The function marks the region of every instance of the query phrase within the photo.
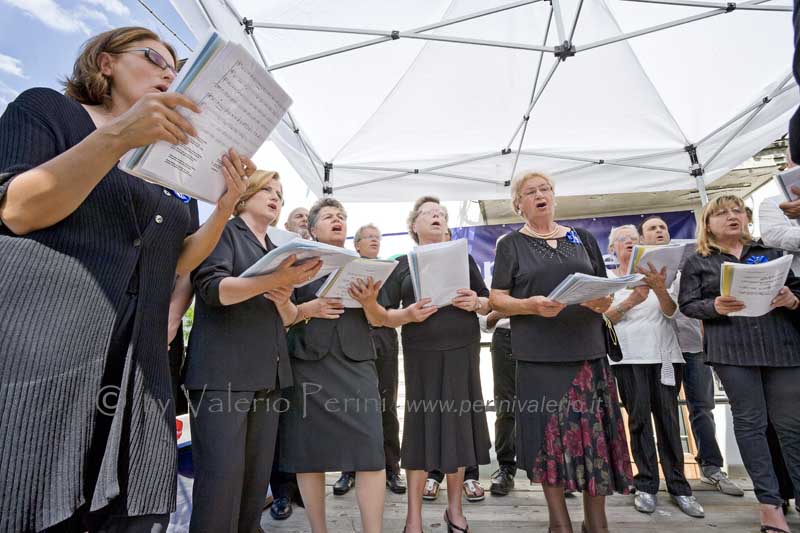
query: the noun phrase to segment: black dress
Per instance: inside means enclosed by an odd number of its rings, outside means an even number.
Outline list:
[[[518,467],[526,471],[531,481],[578,491],[586,491],[593,496],[628,492],[632,482],[629,453],[615,386],[606,357],[601,315],[579,305],[571,305],[554,318],[526,315],[511,316],[512,354],[517,363],[516,389],[517,393],[517,451]],[[566,237],[557,239],[556,249],[547,242],[515,231],[498,243],[492,283],[493,289],[507,290],[512,297],[522,299],[538,295],[547,296],[568,274],[580,273],[606,277],[602,256],[593,235],[583,230],[571,230]]]
[[[479,322],[475,313],[462,310],[451,305],[441,308],[424,322],[406,324],[402,328],[406,397],[404,425],[401,449],[401,463],[403,468],[410,470],[440,471],[453,474],[458,468],[490,463],[489,450],[491,445],[485,413],[479,370],[480,340]],[[407,257],[401,257],[395,270],[387,281],[381,294],[382,304],[389,308],[406,307],[416,302]],[[469,256],[470,288],[483,298],[489,295],[474,259]]]
[[[184,237],[196,229],[190,212],[197,205],[184,203],[169,191],[113,168],[73,213],[55,225],[18,237],[0,226],[0,382],[0,518],[0,531],[39,531],[70,519],[79,510],[98,510],[113,505],[115,513],[126,516],[169,513],[174,509],[176,494],[176,434],[166,337],[170,294]],[[80,104],[51,89],[32,89],[21,94],[0,117],[0,199],[14,176],[42,164],[78,144],[96,128]]]
[[[279,432],[280,444],[279,471],[293,473],[310,473],[334,471],[376,471],[385,469],[382,423],[382,409],[375,363],[375,353],[366,316],[361,308],[349,308],[337,319],[331,320],[315,318],[292,325],[288,335],[288,347],[292,362],[293,386],[284,393],[289,405],[282,409]],[[294,291],[294,300],[297,305],[316,299],[315,294],[325,281],[324,277]]]

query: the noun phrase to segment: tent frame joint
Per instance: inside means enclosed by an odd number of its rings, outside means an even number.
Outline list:
[[[696,178],[704,175],[704,170],[702,166],[699,161],[697,153],[697,148],[695,144],[690,144],[685,147],[685,149],[689,155],[691,164],[689,168],[691,175]]]
[[[737,8],[737,4],[734,2],[728,2],[727,5],[726,9],[726,13],[729,13],[733,11]]]
[[[507,155],[511,154],[512,150],[509,148],[505,148],[501,150],[501,155]]]
[[[564,40],[563,43],[554,47],[554,54],[556,58],[563,62],[569,57],[575,56],[576,52],[576,48],[572,42],[568,40]]]
[[[253,35],[254,29],[254,23],[253,19],[249,19],[245,17],[244,16],[241,22],[241,23],[244,27],[244,29],[245,33],[249,35]]]
[[[333,194],[333,188],[331,184],[331,171],[333,167],[333,164],[329,162],[324,162],[323,166],[324,168],[324,173],[323,186],[322,191],[323,195],[328,196]]]
[[[391,38],[392,40],[396,40],[400,39],[400,31],[397,30],[393,30],[391,33]]]

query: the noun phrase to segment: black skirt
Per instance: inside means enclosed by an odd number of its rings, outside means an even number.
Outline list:
[[[406,395],[404,425],[401,452],[401,463],[403,468],[411,470],[437,470],[447,473],[454,473],[458,468],[490,463],[489,449],[491,445],[486,418],[479,371],[480,344],[474,343],[466,346],[444,351],[404,351],[404,362]]]
[[[280,445],[280,471],[290,473],[308,473],[346,471],[376,471],[385,469],[383,444],[382,413],[376,368],[373,361],[352,361],[338,351],[328,354],[320,360],[312,361],[292,358],[294,386],[284,391],[284,399],[279,427]]]
[[[624,424],[620,411],[616,388],[607,360],[603,358],[575,363],[536,363],[517,360],[516,386],[517,401],[514,407],[517,414],[516,437],[518,468],[526,471],[530,481],[575,491],[585,491],[592,496],[629,492],[633,482]]]

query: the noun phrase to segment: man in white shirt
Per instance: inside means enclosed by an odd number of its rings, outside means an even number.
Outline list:
[[[715,406],[713,377],[711,367],[704,363],[702,328],[700,320],[688,318],[678,310],[673,318],[673,323],[685,364],[683,374],[683,386],[690,417],[691,428],[698,448],[697,462],[701,468],[701,480],[716,487],[722,493],[733,496],[743,496],[744,492],[721,470],[724,463],[716,438],[716,429],[713,412]],[[661,245],[668,244],[671,238],[666,222],[658,216],[650,216],[643,219],[638,227],[641,243],[649,245]],[[674,296],[679,293],[680,275],[673,284],[671,292]]]
[[[768,246],[783,249],[793,254],[792,270],[796,275],[800,270],[800,224],[796,221],[800,216],[800,200],[788,201],[781,195],[765,198],[759,206],[759,223],[762,241]],[[787,169],[796,166],[787,152]],[[800,191],[793,188],[794,192],[800,193]]]

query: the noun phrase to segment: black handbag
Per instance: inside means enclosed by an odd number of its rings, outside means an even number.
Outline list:
[[[613,323],[603,314],[603,320],[604,324],[603,327],[605,340],[606,352],[609,358],[614,362],[619,362],[623,360],[623,355]]]

